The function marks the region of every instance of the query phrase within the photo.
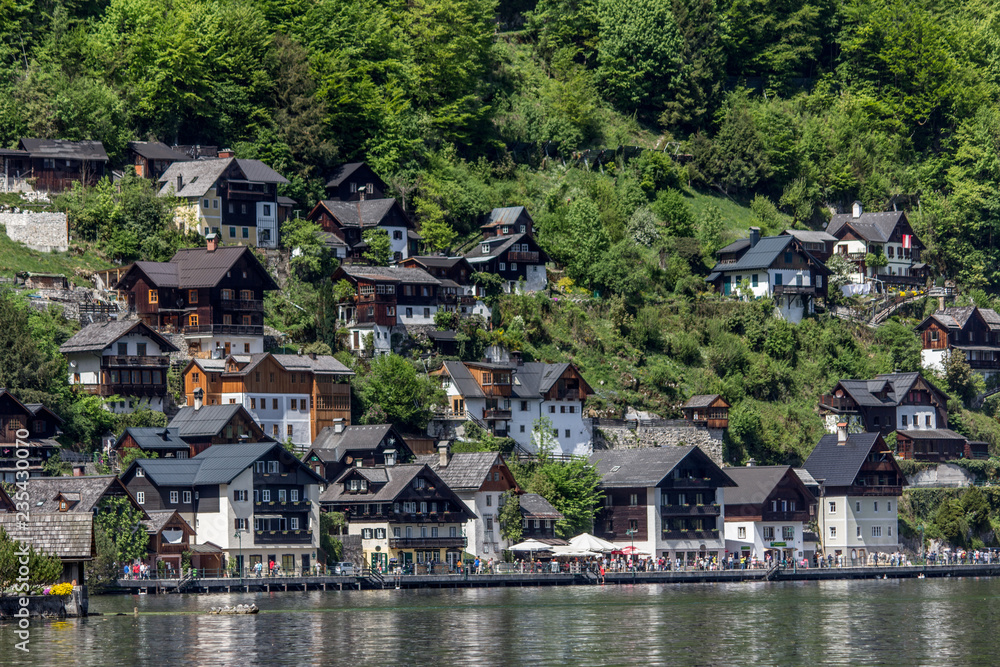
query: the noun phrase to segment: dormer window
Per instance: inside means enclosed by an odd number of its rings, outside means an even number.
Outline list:
[[[412,483],[414,489],[423,489],[427,488],[427,484],[425,478],[418,477],[413,480],[413,485]]]
[[[143,477],[145,476],[144,469],[140,468],[137,468],[135,476],[138,477]]]
[[[395,465],[395,452],[385,452],[385,466],[391,466]]]
[[[483,243],[481,247],[481,251],[485,254],[489,254],[490,250],[490,245],[487,243]]]
[[[68,510],[68,505],[67,501],[63,498],[61,498],[59,504],[59,510],[60,512],[64,512]]]

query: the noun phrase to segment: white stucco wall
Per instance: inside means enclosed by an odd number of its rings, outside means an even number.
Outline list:
[[[822,498],[817,511],[821,534],[820,541],[826,554],[832,554],[839,550],[847,557],[851,558],[851,551],[863,549],[868,552],[891,552],[898,549],[898,497],[892,496],[830,496]],[[875,526],[881,527],[882,533],[881,537],[874,537],[871,530]],[[836,502],[836,512],[830,512],[830,502]],[[831,536],[830,527],[836,528],[836,536]],[[874,510],[877,501],[879,510]],[[859,526],[861,530],[859,538],[858,533]]]

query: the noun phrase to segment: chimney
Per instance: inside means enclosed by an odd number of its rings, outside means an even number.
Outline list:
[[[183,174],[178,174],[176,178],[176,184],[175,193],[179,193],[183,187]]]
[[[316,360],[317,358],[317,353],[313,352],[308,353],[308,355],[311,360]]]
[[[852,205],[852,216],[855,220],[862,216],[863,210],[862,204],[859,200],[855,200]]]
[[[746,467],[752,467],[756,466],[756,461],[754,458],[750,458],[746,463]]]
[[[345,426],[343,418],[338,418],[334,420],[334,432],[337,434],[343,434]]]
[[[215,233],[211,233],[206,236],[207,246],[207,252],[215,252],[218,246],[218,238]]]
[[[232,148],[223,148],[218,151],[218,158],[231,158],[236,156]]]
[[[199,387],[195,389],[193,393],[194,399],[194,410],[196,411],[200,410],[203,404],[204,393],[203,389]]]
[[[439,464],[440,468],[446,468],[449,464],[451,456],[449,441],[442,441],[438,444],[439,458]]]
[[[760,239],[760,227],[750,227],[749,233],[749,237],[750,247],[755,247]]]
[[[837,424],[837,437],[838,445],[845,445],[847,441],[848,437],[847,424],[846,422],[841,422]]]

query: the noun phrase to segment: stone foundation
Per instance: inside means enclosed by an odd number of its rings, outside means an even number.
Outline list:
[[[85,587],[75,586],[71,594],[63,596],[47,595],[37,595],[27,596],[28,602],[27,608],[31,617],[50,617],[61,618],[87,616],[88,600]],[[13,594],[0,597],[0,619],[5,620],[13,619],[20,610],[20,596]]]
[[[65,213],[39,212],[26,211],[19,213],[0,213],[0,223],[5,227],[8,237],[15,241],[21,242],[33,249],[44,252],[58,251],[63,252],[68,250],[69,238],[67,217]]]
[[[713,429],[681,420],[658,420],[638,422],[633,420],[617,420],[595,419],[593,431],[593,450],[610,449],[664,447],[686,445],[698,446],[719,466],[723,466],[723,429]]]

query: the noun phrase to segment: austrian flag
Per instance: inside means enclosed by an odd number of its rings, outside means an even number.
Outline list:
[[[904,234],[902,237],[902,247],[905,249],[911,249],[912,243],[912,235],[908,234]]]

